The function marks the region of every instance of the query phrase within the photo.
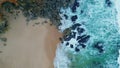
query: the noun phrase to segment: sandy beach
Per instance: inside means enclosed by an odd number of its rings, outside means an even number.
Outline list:
[[[53,59],[54,61],[56,47],[59,42],[60,42],[58,38],[62,36],[55,27],[56,26],[50,26],[50,23],[44,24],[41,23],[45,21],[45,19],[40,18],[36,20],[30,21],[30,22],[26,24],[26,20],[24,16],[20,14],[15,20],[14,17],[9,17],[10,29],[2,36],[7,38],[6,46],[0,45],[0,50],[2,50],[2,53],[0,53],[0,68],[54,68],[53,65]]]

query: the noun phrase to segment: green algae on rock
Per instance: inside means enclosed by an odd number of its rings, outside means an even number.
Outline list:
[[[18,9],[22,10],[23,13],[26,18],[27,16],[27,21],[31,20],[36,19],[39,17],[46,18],[50,19],[54,25],[58,26],[62,23],[60,23],[60,19],[61,19],[59,15],[61,7],[62,8],[66,8],[72,5],[74,1],[75,0],[17,0],[17,4],[19,5],[15,5],[14,3],[6,2],[2,4],[2,8],[7,9],[5,10],[9,12],[12,11],[14,9]]]

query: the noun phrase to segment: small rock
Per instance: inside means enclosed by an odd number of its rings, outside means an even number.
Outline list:
[[[76,47],[75,46],[75,51],[78,52],[80,51],[80,49]]]
[[[67,42],[66,45],[67,47],[69,44],[69,42]]]
[[[75,15],[71,17],[71,19],[73,22],[77,20],[78,16],[77,18],[77,15]]]
[[[76,12],[76,8],[79,7],[79,2],[78,4],[77,0],[75,0],[75,1],[71,9],[73,13]]]
[[[80,34],[84,32],[86,30],[82,28],[77,28],[78,33]]]
[[[109,0],[105,0],[105,2],[109,8],[110,7],[112,6],[112,2]]]
[[[83,47],[81,48],[85,48],[87,46],[84,44],[79,44]]]
[[[65,13],[64,15],[65,19],[68,19],[68,17]]]
[[[103,42],[97,42],[94,46],[94,48],[97,48],[101,54],[104,50],[103,49]]]
[[[73,44],[70,44],[70,47],[73,48]]]

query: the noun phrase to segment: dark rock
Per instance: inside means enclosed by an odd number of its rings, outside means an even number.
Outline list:
[[[83,35],[81,36],[77,36],[77,40],[79,40],[85,37],[86,36],[88,35]]]
[[[85,48],[87,46],[85,44],[81,43],[80,42],[78,46],[77,44],[77,47],[82,46],[82,48]]]
[[[80,51],[80,49],[76,47],[75,46],[75,51],[78,52]]]
[[[94,48],[98,49],[101,54],[104,50],[103,49],[103,42],[97,42],[94,46]]]
[[[71,19],[73,22],[76,21],[77,17],[78,19],[77,15],[75,15],[71,17]]]
[[[81,39],[82,37],[81,36],[77,36],[77,40]]]
[[[64,15],[65,19],[68,19],[68,17],[65,13]]]
[[[73,46],[74,45],[70,44],[70,47],[73,48]]]
[[[81,39],[77,42],[81,43],[85,43],[89,40],[90,36],[91,35],[83,35],[85,36],[81,36]]]
[[[100,53],[104,53],[102,52],[105,50],[101,49],[99,51]]]
[[[76,12],[76,8],[79,7],[79,2],[78,4],[77,0],[75,0],[75,1],[72,7],[71,8],[71,9],[73,13]]]
[[[84,32],[86,30],[82,28],[77,28],[78,33],[80,34]]]
[[[99,49],[103,48],[103,43],[101,42],[97,42],[94,46],[94,47]]]
[[[79,44],[84,48],[87,46],[84,44]]]
[[[58,26],[61,26],[62,24],[63,23],[59,23]],[[52,24],[53,26],[53,23]]]
[[[112,2],[109,0],[105,0],[106,5],[109,7],[113,6],[112,5]]]
[[[75,38],[76,34],[76,32],[73,32],[69,35],[73,38]]]
[[[76,24],[74,24],[71,28],[74,30],[78,27],[82,25],[78,23]]]
[[[65,41],[71,41],[69,40],[73,37],[67,36],[65,37],[64,38]]]
[[[69,44],[69,42],[67,42],[66,45],[67,47]]]
[[[81,15],[84,11],[82,10],[80,11]]]

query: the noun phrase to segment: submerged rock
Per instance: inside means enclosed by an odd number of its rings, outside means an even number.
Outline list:
[[[111,7],[112,6],[112,2],[109,0],[105,0],[105,2],[107,6],[107,7]]]
[[[105,46],[103,42],[96,42],[94,46],[94,48],[98,49],[101,54],[104,50],[103,51],[103,46]]]
[[[75,46],[75,51],[78,52],[80,51],[80,49],[76,47]]]

